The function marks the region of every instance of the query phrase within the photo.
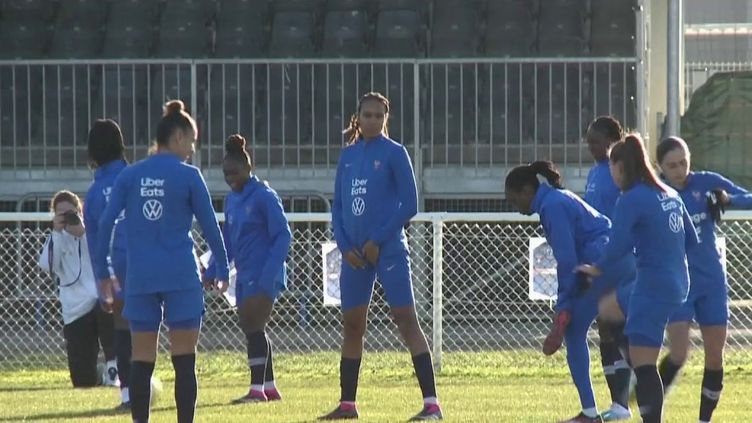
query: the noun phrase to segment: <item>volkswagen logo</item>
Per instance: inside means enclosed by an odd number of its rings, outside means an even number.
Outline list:
[[[671,230],[675,233],[679,233],[683,228],[683,222],[682,217],[678,213],[672,212],[669,216],[669,226]]]
[[[154,199],[150,199],[145,202],[142,208],[143,213],[146,219],[152,221],[158,220],[162,217],[163,211],[163,207],[160,201]]]
[[[364,213],[365,209],[365,204],[364,200],[360,197],[356,197],[353,199],[352,206],[352,211],[353,215],[358,216],[360,216]]]

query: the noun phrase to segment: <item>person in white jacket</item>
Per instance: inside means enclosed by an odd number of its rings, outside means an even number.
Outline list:
[[[88,387],[104,384],[115,384],[109,381],[117,379],[108,377],[109,373],[117,374],[115,354],[112,346],[113,336],[113,316],[104,312],[99,305],[98,289],[94,278],[84,226],[81,217],[81,200],[76,194],[66,190],[57,192],[53,197],[51,207],[54,216],[52,220],[53,228],[46,240],[40,254],[38,263],[41,269],[51,274],[58,286],[60,303],[62,307],[63,333],[65,339],[69,371],[73,387]],[[100,347],[100,342],[107,363],[103,374],[99,370],[97,364]]]

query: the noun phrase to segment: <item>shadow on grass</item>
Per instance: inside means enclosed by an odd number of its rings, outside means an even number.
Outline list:
[[[20,420],[25,421],[42,421],[54,419],[68,419],[76,421],[87,418],[105,417],[112,416],[129,416],[129,412],[120,411],[113,408],[106,408],[104,409],[97,409],[82,411],[60,412],[54,412],[22,416],[6,417],[0,417],[0,422],[16,422]],[[204,409],[225,408],[243,406],[241,405],[232,405],[226,402],[219,403],[199,404],[196,409]],[[175,410],[175,406],[163,406],[161,407],[152,407],[151,412]],[[315,421],[315,416],[312,416],[311,419],[301,420],[297,422],[289,422],[292,423],[301,423]]]

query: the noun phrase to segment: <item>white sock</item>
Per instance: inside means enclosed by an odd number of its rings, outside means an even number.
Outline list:
[[[592,408],[583,409],[582,412],[585,416],[592,418],[596,417],[598,415],[597,410],[595,407],[590,407]]]
[[[123,388],[121,388],[120,394],[121,398],[121,402],[126,403],[130,401],[129,394],[129,388],[127,387]]]
[[[621,404],[615,402],[611,404],[610,409],[616,411],[622,411],[626,412],[629,411],[629,410],[621,405]]]
[[[263,392],[264,388],[264,385],[262,384],[258,385],[252,384],[251,387],[251,391],[262,392]]]
[[[434,396],[432,397],[426,397],[423,399],[424,403],[424,405],[439,405],[438,398]]]
[[[271,380],[273,381],[266,381],[263,386],[264,390],[271,390],[276,389],[275,381]]]

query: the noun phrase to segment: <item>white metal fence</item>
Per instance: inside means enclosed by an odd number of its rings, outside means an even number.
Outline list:
[[[549,326],[550,304],[528,299],[528,242],[530,237],[542,235],[536,220],[515,214],[479,213],[455,214],[433,213],[418,215],[409,226],[413,278],[418,314],[433,348],[436,362],[440,365],[443,351],[509,350],[537,349]],[[59,309],[54,284],[36,267],[37,255],[48,230],[48,216],[43,213],[0,213],[0,368],[17,368],[60,365],[65,361]],[[290,286],[276,306],[269,331],[278,351],[301,353],[324,350],[338,350],[341,337],[340,310],[323,304],[321,243],[331,239],[328,214],[289,214],[293,232],[293,243],[288,260]],[[726,238],[732,316],[730,324],[729,348],[752,356],[752,213],[728,213],[719,230]],[[233,311],[222,298],[208,297],[205,322],[200,341],[200,351],[244,351],[244,342]],[[366,343],[369,350],[387,350],[404,348],[378,288],[372,304]],[[198,248],[205,248],[197,232]]]
[[[86,134],[94,118],[115,118],[122,127],[131,158],[143,158],[166,99],[182,98],[197,118],[201,134],[196,164],[213,166],[221,162],[223,142],[231,133],[241,132],[248,137],[261,167],[273,166],[330,169],[335,165],[341,145],[341,131],[348,123],[358,98],[366,91],[377,90],[391,98],[390,133],[408,147],[414,161],[427,166],[450,165],[485,168],[547,158],[568,167],[590,161],[580,136],[589,122],[599,114],[614,114],[629,128],[639,127],[640,97],[636,94],[644,79],[636,58],[550,58],[398,59],[214,60],[166,60],[0,61],[0,170],[84,169],[86,165]]]

